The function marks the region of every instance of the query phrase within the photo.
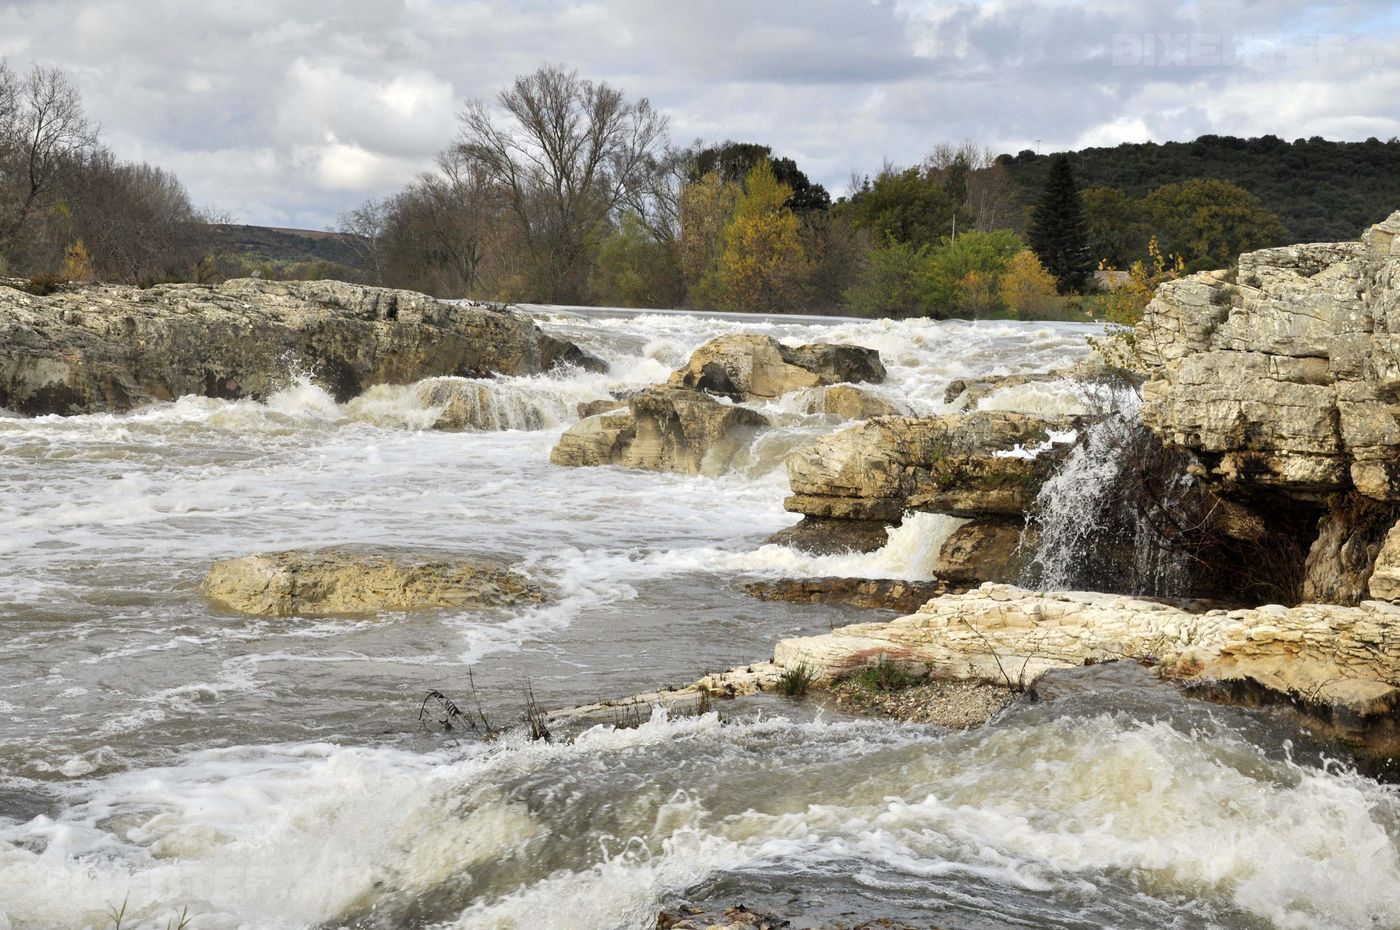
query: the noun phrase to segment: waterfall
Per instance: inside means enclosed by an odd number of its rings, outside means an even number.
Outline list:
[[[1191,593],[1190,535],[1199,522],[1199,487],[1186,470],[1183,457],[1165,448],[1137,418],[1133,407],[1102,419],[1087,430],[1082,441],[1069,455],[1059,470],[1043,485],[1028,516],[1021,544],[1032,553],[1019,579],[1024,586],[1040,590],[1106,590],[1140,595],[1183,596]]]

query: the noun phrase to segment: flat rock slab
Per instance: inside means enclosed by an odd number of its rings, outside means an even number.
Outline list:
[[[298,370],[309,374],[341,402],[376,384],[409,384],[432,376],[528,375],[566,364],[603,371],[607,365],[571,343],[542,332],[528,317],[504,308],[444,302],[419,293],[326,281],[290,282],[238,279],[216,285],[172,284],[143,289],[113,285],[78,285],[41,298],[0,284],[0,407],[23,415],[70,414],[125,410],[186,395],[259,399],[283,387]]]
[[[489,562],[404,554],[381,554],[342,548],[251,555],[214,563],[205,580],[204,592],[220,605],[242,613],[269,616],[313,616],[460,607],[503,607],[521,603],[539,603],[545,598],[542,589],[523,574]]]

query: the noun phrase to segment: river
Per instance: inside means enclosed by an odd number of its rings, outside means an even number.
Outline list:
[[[1400,795],[1327,758],[1274,716],[1195,702],[1130,667],[1062,675],[1058,700],[1018,703],[987,727],[968,733],[850,718],[832,709],[773,698],[693,716],[655,714],[635,727],[598,726],[569,741],[530,743],[519,731],[493,742],[418,721],[424,692],[438,689],[502,722],[518,720],[527,686],[549,708],[690,682],[705,672],[767,657],[775,640],[873,616],[841,607],[758,602],[738,590],[744,579],[806,575],[928,578],[946,520],[912,519],[877,553],[819,558],[763,541],[795,519],[783,511],[785,452],[842,426],[791,395],[762,409],[777,422],[726,474],[696,476],[550,466],[549,451],[582,402],[661,381],[709,337],[754,330],[787,340],[851,342],[879,349],[891,376],[878,392],[920,414],[942,411],[949,381],[983,374],[1047,370],[1079,358],[1093,329],[1074,325],[746,317],[534,309],[542,325],[608,359],[612,370],[492,381],[494,432],[437,433],[407,388],[381,387],[340,405],[290,363],[285,388],[262,403],[189,398],[124,414],[0,421],[0,930],[109,927],[125,903],[124,928],[165,928],[184,911],[193,930],[297,928],[648,928],[662,905],[741,901],[819,920],[889,916],[946,928],[1400,928]],[[337,543],[415,547],[507,557],[553,590],[546,605],[495,613],[447,611],[333,619],[249,618],[214,609],[198,591],[210,562],[234,555]],[[989,405],[1032,411],[1075,410],[1076,395],[1053,382],[1006,391]]]

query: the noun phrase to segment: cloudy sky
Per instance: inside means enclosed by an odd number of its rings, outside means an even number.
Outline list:
[[[1400,136],[1400,5],[1391,0],[1320,3],[1296,0],[838,0],[231,0],[0,0],[0,53],[16,70],[37,62],[68,70],[117,153],[175,169],[197,200],[247,223],[325,228],[347,207],[393,191],[424,169],[456,132],[456,114],[466,99],[491,99],[511,78],[545,63],[560,63],[644,97],[668,115],[676,141],[731,138],[766,142],[840,193],[852,172],[916,162],[937,142],[975,139],[1001,152],[1186,139],[1205,133],[1358,139]]]

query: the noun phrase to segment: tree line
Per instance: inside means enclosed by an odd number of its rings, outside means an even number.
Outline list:
[[[1093,149],[1078,153],[998,155],[972,142],[937,144],[917,166],[884,165],[872,174],[854,177],[836,197],[792,160],[755,141],[673,144],[665,118],[646,100],[551,65],[515,79],[490,105],[472,101],[459,114],[456,138],[438,154],[432,167],[395,195],[366,202],[340,218],[340,236],[286,263],[274,260],[290,236],[221,224],[193,207],[178,178],[154,166],[122,162],[103,146],[74,86],[58,70],[38,68],[19,76],[0,61],[0,272],[145,284],[171,280],[214,280],[258,271],[275,276],[335,276],[451,297],[550,303],[860,314],[1039,318],[1102,313],[1115,302],[1093,296],[1102,283],[1131,289],[1138,304],[1154,282],[1189,270],[1227,266],[1242,251],[1308,238],[1322,198],[1342,185],[1372,198],[1340,197],[1324,228],[1331,238],[1349,238],[1400,202],[1400,143],[1246,140],[1211,136],[1189,143]]]
[[[40,278],[93,279],[145,285],[166,280],[187,280],[198,274],[205,251],[205,232],[211,217],[193,207],[187,192],[175,175],[154,165],[120,160],[102,142],[99,127],[86,116],[78,89],[61,70],[37,66],[20,75],[0,58],[0,274],[30,274]]]

